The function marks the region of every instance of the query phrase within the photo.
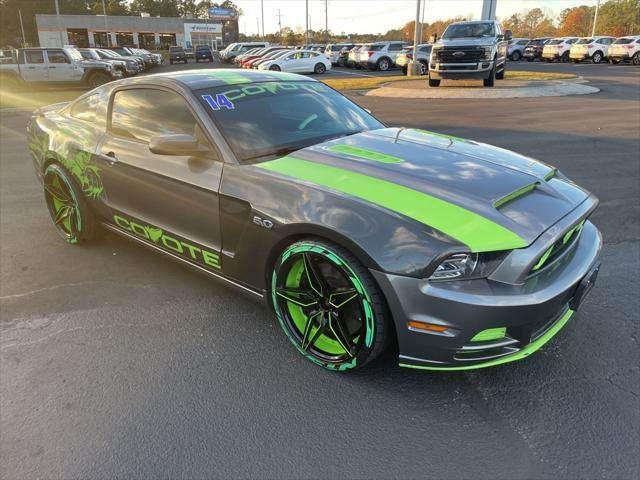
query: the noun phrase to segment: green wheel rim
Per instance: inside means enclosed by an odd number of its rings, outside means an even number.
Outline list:
[[[288,338],[306,358],[329,369],[342,370],[355,367],[361,350],[372,345],[374,330],[373,311],[368,293],[349,265],[334,252],[320,245],[307,243],[293,245],[283,253],[273,273],[272,282],[272,300],[279,321]]]
[[[81,219],[78,202],[72,187],[67,179],[59,173],[57,169],[49,167],[45,172],[44,179],[44,184],[45,200],[51,216],[52,222],[61,236],[67,241],[71,243],[76,243],[81,229]]]

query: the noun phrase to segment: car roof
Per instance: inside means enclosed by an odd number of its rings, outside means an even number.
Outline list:
[[[180,83],[192,90],[196,90],[215,87],[275,81],[303,81],[318,82],[318,80],[308,77],[291,73],[278,72],[272,71],[262,71],[245,69],[241,70],[237,69],[195,69],[191,70],[185,70],[165,72],[139,77],[132,77],[114,82],[110,82],[110,84],[116,83],[120,84],[124,83],[128,84],[145,83],[151,82],[161,85],[163,84]]]

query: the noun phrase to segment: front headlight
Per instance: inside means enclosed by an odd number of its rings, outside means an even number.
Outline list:
[[[474,271],[478,262],[478,255],[474,253],[460,253],[458,254],[454,254],[446,258],[436,269],[429,278],[431,280],[449,280],[458,278],[469,277]]]
[[[493,50],[492,47],[484,47],[483,59],[485,60],[489,60],[492,59]]]

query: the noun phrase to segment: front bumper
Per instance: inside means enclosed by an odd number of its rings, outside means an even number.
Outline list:
[[[463,80],[466,79],[488,79],[495,62],[488,60],[471,63],[435,63],[431,62],[429,65],[429,74],[431,78],[436,79]]]
[[[587,221],[575,243],[553,266],[525,279],[521,284],[510,284],[488,279],[444,282],[432,282],[428,280],[394,275],[371,270],[387,300],[393,316],[397,334],[401,366],[433,370],[464,370],[491,366],[525,358],[550,340],[564,325],[591,287],[598,273],[602,238],[596,227]],[[485,330],[506,328],[504,337],[486,341],[471,341],[477,334]],[[410,321],[427,323],[448,328],[443,332],[417,330],[408,326]]]
[[[543,52],[541,56],[541,58],[546,59],[556,60],[560,58],[561,58],[559,54],[555,53],[545,53]]]
[[[607,57],[611,60],[615,60],[623,62],[627,62],[631,60],[631,56],[625,53],[611,53],[611,51]]]

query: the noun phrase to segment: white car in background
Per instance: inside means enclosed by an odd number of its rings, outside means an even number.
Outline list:
[[[640,65],[640,35],[628,36],[618,38],[609,48],[608,57],[610,62],[614,64],[622,62],[630,62],[636,65]]]
[[[312,73],[321,74],[331,69],[331,62],[327,59],[325,55],[319,52],[310,50],[297,50],[291,52],[287,55],[282,56],[259,65],[258,70],[268,70],[298,73]]]
[[[567,62],[569,61],[570,50],[571,46],[577,42],[579,38],[577,37],[559,37],[548,41],[544,46],[541,58],[548,62],[552,62],[556,60]]]
[[[519,61],[522,59],[525,47],[529,44],[530,40],[529,38],[512,38],[509,42],[508,47],[507,56],[510,60],[515,61]]]
[[[610,45],[616,40],[615,37],[605,36],[582,37],[570,47],[570,58],[575,64],[584,60],[590,60],[595,64],[599,63],[607,58]]]

